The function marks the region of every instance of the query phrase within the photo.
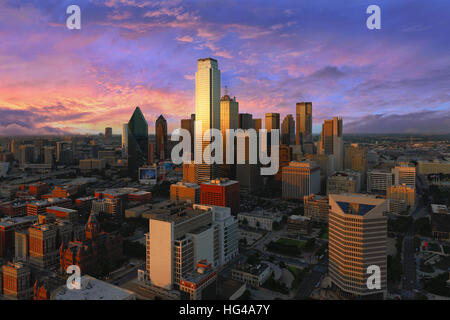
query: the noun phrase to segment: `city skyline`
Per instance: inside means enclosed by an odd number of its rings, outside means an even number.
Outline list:
[[[0,3],[0,38],[5,45],[0,50],[0,114],[0,135],[82,134],[103,132],[105,127],[112,127],[114,135],[120,133],[122,125],[135,107],[140,105],[153,133],[155,120],[161,114],[168,120],[168,132],[179,127],[180,121],[194,112],[195,81],[194,76],[197,59],[207,57],[218,59],[222,70],[221,97],[227,85],[230,96],[236,96],[242,113],[252,113],[255,118],[264,118],[265,112],[280,113],[280,118],[294,113],[296,102],[310,101],[314,104],[313,133],[318,134],[324,120],[340,115],[345,121],[345,133],[448,133],[450,122],[448,89],[450,80],[449,71],[448,43],[445,39],[449,23],[447,19],[437,20],[450,5],[435,1],[433,6],[422,7],[420,2],[382,2],[382,30],[368,30],[365,25],[367,2],[353,1],[331,4],[285,1],[278,3],[257,3],[219,2],[211,7],[188,1],[171,1],[160,3],[110,0],[106,2],[94,1],[78,1],[82,14],[82,30],[68,30],[65,26],[67,1],[44,4],[35,1],[5,2]]]

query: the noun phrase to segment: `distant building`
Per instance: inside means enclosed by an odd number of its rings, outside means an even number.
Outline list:
[[[296,105],[296,144],[302,146],[302,153],[308,153],[313,154],[312,150],[308,150],[312,144],[312,102],[297,102]]]
[[[158,160],[163,160],[167,159],[170,155],[168,153],[168,149],[167,128],[167,122],[165,118],[161,115],[160,115],[156,121],[155,125],[156,141],[156,156]]]
[[[110,127],[106,127],[105,130],[105,139],[108,140],[112,138],[112,128]]]
[[[329,229],[329,275],[333,284],[347,294],[354,296],[365,296],[377,294],[386,294],[387,286],[387,218],[384,214],[387,210],[387,201],[373,196],[358,194],[349,194],[345,195],[329,195],[330,204]],[[381,284],[381,289],[368,289],[367,280],[370,275],[366,268],[374,264],[380,268]]]
[[[202,183],[200,187],[201,197],[200,203],[205,205],[209,205],[227,207],[231,208],[231,214],[236,214],[239,212],[240,204],[240,186],[238,181],[230,180],[226,178],[221,178],[219,179],[211,180],[210,182]]]
[[[16,231],[21,230],[25,230],[30,226],[37,221],[37,216],[25,216],[21,217],[9,218],[10,217],[0,219],[0,257],[5,257],[9,254],[14,253],[14,235]]]
[[[415,188],[416,183],[416,169],[415,167],[405,166],[396,166],[392,171],[394,178],[394,184],[397,185],[403,185],[403,184],[412,188]]]
[[[148,160],[148,125],[146,120],[140,108],[137,106],[134,112],[128,123],[127,129],[128,133],[128,167],[130,175],[135,178],[138,176],[138,168],[144,165]]]
[[[278,113],[266,113],[265,116],[265,128],[267,131],[268,132],[272,131],[274,129],[280,129],[280,114]]]
[[[295,130],[295,122],[293,116],[289,113],[283,120],[281,127],[281,143],[285,145],[291,145],[295,144],[296,135]]]
[[[418,161],[417,168],[418,174],[428,175],[429,174],[450,174],[450,161],[446,160],[438,160],[436,159],[432,161]]]
[[[343,137],[343,122],[342,118],[335,117],[331,120],[325,120],[322,126],[322,131],[319,142],[319,153],[321,154],[334,155],[335,159],[335,166],[336,170],[342,170],[344,166],[344,160]]]
[[[81,171],[89,171],[96,170],[100,171],[104,169],[106,166],[106,161],[103,159],[83,159],[79,161],[79,167]]]
[[[432,204],[431,207],[432,211],[431,216],[431,221],[432,233],[433,237],[439,240],[444,241],[450,241],[450,214],[448,208],[444,205]]]
[[[305,161],[301,162],[295,161],[291,161],[288,166],[282,168],[282,197],[285,199],[303,199],[304,195],[316,194],[320,192],[320,168],[315,162]]]
[[[281,216],[274,214],[270,212],[260,211],[261,212],[256,211],[254,212],[245,212],[239,213],[237,217],[239,222],[245,226],[262,230],[271,231],[273,230],[273,226],[274,222],[281,222]]]
[[[366,175],[368,165],[367,152],[367,148],[360,147],[358,144],[352,144],[345,148],[344,169],[360,172],[364,180]]]
[[[311,218],[304,216],[296,215],[292,215],[288,217],[287,222],[287,232],[295,233],[297,234],[304,235],[308,235],[311,233],[312,227],[311,222]]]

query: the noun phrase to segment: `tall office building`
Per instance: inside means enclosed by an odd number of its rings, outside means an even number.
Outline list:
[[[191,155],[191,160],[195,159],[194,158],[194,134],[195,118],[195,114],[191,114],[191,118],[189,119],[182,119],[181,122],[181,128],[186,130],[189,131],[191,138],[191,147],[190,151]]]
[[[416,174],[416,169],[415,167],[405,166],[396,166],[396,167],[392,169],[392,171],[394,178],[394,184],[397,185],[402,185],[404,184],[409,187],[414,188],[415,188]]]
[[[223,151],[223,157],[224,169],[229,175],[230,171],[230,165],[226,161],[226,151],[228,146],[226,142],[227,130],[232,129],[238,129],[239,125],[239,103],[237,102],[235,97],[231,99],[227,94],[221,98],[220,103],[220,123],[221,121],[220,128],[223,139],[222,143]],[[235,163],[235,161],[232,162]]]
[[[198,59],[197,71],[195,75],[195,117],[197,125],[200,121],[202,127],[196,126],[195,131],[195,153],[202,158],[200,163],[195,165],[196,183],[209,181],[217,177],[218,172],[218,168],[217,164],[207,164],[211,160],[203,156],[205,148],[212,142],[212,137],[203,140],[204,134],[207,130],[215,128],[220,130],[220,92],[221,88],[220,73],[217,60],[210,58]],[[207,153],[206,157],[210,157]]]
[[[296,104],[296,144],[301,145],[303,150],[306,143],[312,144],[312,102],[300,102]]]
[[[269,132],[273,129],[280,129],[280,114],[278,113],[266,113],[265,116],[265,129]]]
[[[206,183],[202,183],[200,187],[200,203],[206,205],[212,205],[217,206],[226,207],[230,208],[232,214],[238,214],[240,207],[240,185],[238,181],[230,180],[226,178],[222,178],[220,179],[216,179]]]
[[[330,208],[329,223],[329,275],[333,284],[349,295],[364,296],[386,293],[387,284],[387,218],[384,214],[387,210],[387,201],[373,196],[358,194],[350,194],[346,195],[329,195]],[[368,272],[367,268],[372,265],[379,266],[381,273],[381,289],[369,289],[367,285],[367,278],[373,274]]]
[[[253,119],[252,114],[244,113],[240,113],[239,116],[239,128],[244,129],[250,129],[254,128],[254,123]]]
[[[287,145],[291,145],[295,144],[296,139],[295,126],[295,122],[293,117],[290,113],[284,119],[281,126],[281,138],[282,144]]]
[[[157,160],[164,160],[169,157],[168,150],[167,129],[167,122],[165,118],[164,118],[161,114],[156,121],[155,125],[156,141],[156,154]]]
[[[112,137],[112,128],[110,127],[106,127],[105,130],[105,139],[111,139]]]
[[[253,119],[253,127],[257,133],[258,131],[259,133],[259,131],[262,127],[262,119]]]
[[[343,123],[342,118],[335,117],[331,120],[325,120],[322,126],[322,131],[319,143],[320,145],[319,149],[321,154],[334,155],[335,157],[335,170],[343,170],[344,161],[343,138]]]
[[[128,156],[128,164],[129,174],[133,177],[137,177],[138,173],[138,168],[143,165],[147,162],[148,152],[148,125],[143,114],[139,107],[136,107],[134,112],[128,123],[128,150],[127,148]]]
[[[122,158],[125,159],[127,158],[128,152],[128,123],[124,123],[122,126]]]
[[[289,165],[282,168],[282,197],[285,199],[303,199],[303,197],[312,194],[316,194],[320,192],[320,167],[315,162],[305,161],[300,162],[296,161],[291,161]]]
[[[352,144],[345,148],[344,167],[346,169],[363,173],[364,175],[367,171],[367,166],[368,162],[367,157],[367,149],[362,147],[358,146],[358,144]]]

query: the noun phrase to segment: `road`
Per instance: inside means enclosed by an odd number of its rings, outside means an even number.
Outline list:
[[[320,280],[323,274],[322,272],[316,271],[314,270],[305,276],[305,277],[301,283],[294,299],[299,300],[307,298],[311,295],[316,285]]]

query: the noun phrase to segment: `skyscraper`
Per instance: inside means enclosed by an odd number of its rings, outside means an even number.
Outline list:
[[[161,114],[156,121],[155,125],[156,141],[156,156],[158,160],[165,160],[169,155],[168,156],[167,139],[167,122]]]
[[[284,119],[281,126],[281,136],[282,144],[287,145],[295,144],[295,139],[296,141],[295,134],[295,122],[292,115],[288,114]]]
[[[262,120],[260,119],[253,119],[253,128],[256,130],[257,134],[262,127]]]
[[[124,123],[122,127],[122,158],[127,158],[128,153],[127,148],[128,150],[128,123]]]
[[[105,130],[105,139],[111,139],[112,137],[112,128],[110,127],[106,127]]]
[[[239,126],[239,103],[237,102],[235,97],[231,99],[228,95],[224,95],[220,101],[220,113],[221,111],[220,119],[221,123],[220,128],[222,135],[223,158],[223,162],[221,174],[222,177],[228,177],[235,176],[235,167],[227,162],[226,156],[227,144],[226,138],[228,129],[237,129]],[[235,152],[233,156],[233,163],[235,163],[234,158]],[[234,146],[234,140],[233,143]]]
[[[189,119],[182,119],[181,122],[181,128],[186,130],[189,131],[191,138],[191,150],[190,148],[191,156],[192,161],[194,158],[194,134],[195,118],[195,114],[191,114],[191,118]]]
[[[204,133],[211,128],[220,129],[220,92],[221,88],[220,73],[217,60],[210,58],[198,59],[198,68],[195,77],[195,117],[196,121],[195,136],[195,152],[197,156],[202,158],[200,162],[195,167],[196,183],[213,180],[217,175],[217,164],[207,164],[211,161],[208,154],[204,158],[203,153],[205,149],[212,141],[212,136],[204,140]]]
[[[266,113],[265,116],[265,129],[269,132],[273,129],[280,129],[280,114],[278,113]]]
[[[129,172],[132,177],[137,177],[138,172],[138,168],[146,163],[148,155],[148,125],[146,120],[139,107],[136,107],[134,112],[128,123],[128,164]]]
[[[302,145],[303,150],[306,143],[312,143],[312,102],[300,102],[296,104],[296,145]]]
[[[253,127],[254,125],[252,115],[252,114],[245,113],[241,113],[240,115],[239,113],[239,128],[244,129],[250,129],[255,127]]]
[[[343,146],[343,123],[342,118],[335,117],[331,120],[325,120],[322,126],[322,131],[319,143],[320,154],[334,155],[336,163],[335,164],[335,170],[342,170],[343,168],[344,157]]]
[[[346,195],[329,195],[330,208],[329,223],[329,275],[333,284],[348,294],[362,296],[385,293],[387,284],[387,218],[384,214],[387,210],[387,201],[373,196],[358,194],[350,194]],[[374,265],[380,268],[381,284],[381,289],[368,289],[367,280],[372,273],[367,270],[369,266]]]

